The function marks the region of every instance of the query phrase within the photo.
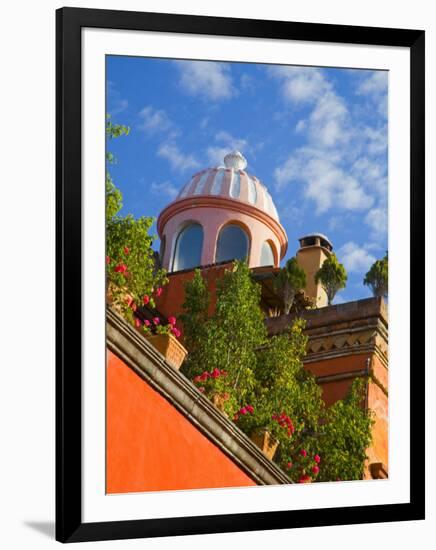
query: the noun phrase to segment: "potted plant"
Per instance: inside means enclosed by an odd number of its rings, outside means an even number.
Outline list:
[[[198,375],[193,378],[193,382],[197,387],[200,392],[204,393],[221,412],[227,416],[229,415],[226,410],[231,403],[231,394],[228,387],[227,381],[228,375],[227,371],[214,368],[211,372],[205,371],[199,375]]]
[[[162,324],[160,318],[156,316],[151,321],[147,320],[142,321],[137,317],[135,317],[135,325],[146,338],[164,357],[167,362],[174,368],[178,370],[182,364],[188,352],[184,346],[180,343],[178,339],[181,335],[180,329],[176,327],[176,317],[169,316],[167,324]]]

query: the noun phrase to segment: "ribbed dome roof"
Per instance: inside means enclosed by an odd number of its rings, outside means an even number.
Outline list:
[[[258,178],[245,172],[247,161],[239,151],[234,151],[224,156],[224,166],[206,169],[195,174],[192,177],[182,189],[176,200],[184,199],[192,196],[207,195],[220,197],[240,201],[252,205],[265,212],[279,222],[279,217],[276,208],[268,191]]]

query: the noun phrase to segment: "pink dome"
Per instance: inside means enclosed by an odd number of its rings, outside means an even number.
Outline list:
[[[207,195],[218,196],[223,198],[237,200],[252,205],[266,213],[277,221],[280,221],[276,208],[268,191],[258,178],[246,172],[247,161],[239,151],[235,151],[226,155],[224,159],[224,166],[213,168],[208,168],[195,174],[191,178],[182,189],[176,199],[177,200],[199,195]]]
[[[247,161],[240,152],[234,151],[224,157],[224,166],[207,169],[195,174],[183,188],[175,200],[165,207],[158,217],[157,228],[161,243],[160,255],[163,267],[172,272],[237,259],[247,259],[249,266],[254,267],[265,265],[278,267],[287,250],[287,238],[285,230],[280,224],[278,214],[271,197],[264,185],[255,177],[246,172]]]

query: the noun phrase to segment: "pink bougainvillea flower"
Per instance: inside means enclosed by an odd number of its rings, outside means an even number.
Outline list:
[[[176,318],[174,316],[170,316],[169,318],[168,316],[168,323],[174,326],[176,323]]]
[[[303,475],[299,480],[299,483],[306,483],[310,481],[311,481],[311,477],[310,476],[306,474],[307,475]]]
[[[150,301],[150,297],[148,295],[144,295],[143,300],[144,305],[147,305]]]
[[[239,412],[241,415],[245,415],[249,413],[248,412],[246,407],[242,407]]]
[[[254,411],[254,407],[251,405],[246,405],[246,408],[248,412],[252,414]]]
[[[307,455],[307,451],[305,449],[301,449],[300,451],[300,455],[304,457],[308,456]]]
[[[138,329],[140,327],[142,323],[141,323],[140,319],[136,318],[135,319],[135,325]]]
[[[144,325],[148,327],[150,327],[151,324],[149,320],[144,320]]]
[[[125,255],[128,255],[130,251],[128,247],[126,245],[123,250]]]
[[[106,264],[108,265],[110,263],[111,259],[109,256],[106,256]]]
[[[198,375],[194,377],[193,380],[194,383],[199,383],[197,382],[201,381],[201,377]]]
[[[209,377],[210,376],[208,372],[203,372],[200,376],[200,380],[203,381],[207,380]]]
[[[120,273],[126,273],[127,271],[127,266],[124,264],[118,264],[114,269],[115,272]]]
[[[175,338],[179,338],[181,335],[181,333],[179,329],[176,328],[178,327],[172,327],[171,332],[177,337]]]
[[[203,387],[199,387],[198,390],[203,393],[205,392],[205,388]]]
[[[315,455],[314,456],[314,461],[318,464],[320,463],[321,459],[321,457],[317,454]]]
[[[159,317],[155,317],[153,318],[153,322],[155,325],[159,325],[160,323],[160,319]]]
[[[217,378],[221,375],[219,374],[221,374],[219,369],[217,368],[215,368],[212,372],[211,374],[212,378],[216,379]]]
[[[291,469],[293,465],[293,464],[292,462],[288,462],[287,465],[287,469]]]
[[[156,292],[156,296],[159,297],[160,297],[163,291],[164,290],[160,287],[158,288],[157,288]]]
[[[316,465],[312,467],[312,472],[315,474],[317,474],[319,471],[320,470],[318,466]]]

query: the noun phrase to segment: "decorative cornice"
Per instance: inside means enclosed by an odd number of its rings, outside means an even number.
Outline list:
[[[157,221],[157,228],[160,239],[162,236],[164,227],[170,218],[177,214],[186,210],[199,207],[206,208],[222,208],[238,212],[242,212],[260,221],[269,227],[277,237],[280,243],[281,251],[280,257],[283,258],[287,251],[288,241],[286,233],[282,225],[268,214],[256,207],[236,199],[226,198],[210,195],[199,195],[176,200],[168,205],[160,214]]]
[[[278,466],[268,459],[253,442],[226,417],[182,374],[167,363],[161,354],[157,352],[153,346],[121,317],[108,306],[106,313],[106,333],[107,347],[168,401],[209,439],[228,456],[249,476],[259,485],[288,484],[292,482]]]
[[[387,311],[384,301],[380,298],[372,298],[338,305],[304,311],[300,314],[306,321],[305,333],[308,337],[307,354],[303,360],[306,364],[339,357],[360,354],[372,353],[377,355],[383,365],[388,368],[388,330]],[[282,331],[293,322],[294,315],[267,319],[269,334],[274,334]]]

